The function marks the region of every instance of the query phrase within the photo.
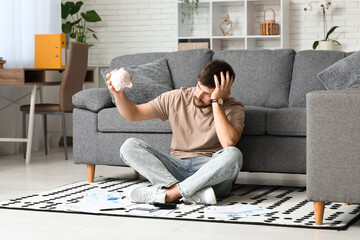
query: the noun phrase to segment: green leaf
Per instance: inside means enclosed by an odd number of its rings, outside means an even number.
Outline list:
[[[76,34],[73,32],[72,34],[71,32],[69,36],[74,39],[76,38]]]
[[[339,45],[342,45],[336,40],[330,40],[333,42]]]
[[[93,44],[88,44],[88,46],[89,48],[95,45]]]
[[[78,42],[85,42],[85,36],[81,35],[82,36],[77,36],[79,37],[75,40]]]
[[[67,34],[71,33],[72,27],[72,23],[68,21],[69,22],[67,22],[63,24],[62,25],[62,29],[63,33]]]
[[[88,22],[96,22],[101,21],[101,20],[100,16],[95,12],[97,11],[91,10],[85,13],[81,13],[81,16]]]
[[[94,33],[95,31],[89,28],[86,29],[89,30],[89,31]]]
[[[313,49],[315,50],[319,44],[319,41],[315,41],[313,44]]]
[[[98,40],[97,36],[94,34],[92,34],[93,37],[97,40]]]
[[[62,19],[63,19],[65,20],[69,14],[70,12],[70,5],[68,4],[61,4],[61,9]]]
[[[79,12],[80,9],[83,4],[83,2],[81,1],[76,2],[73,6],[72,6],[70,10],[70,14],[73,15]]]
[[[81,18],[77,20],[72,23],[74,25],[76,25],[83,19]]]
[[[327,34],[325,39],[323,40],[328,41],[329,35],[333,33],[336,29],[337,28],[340,26],[335,26],[329,30]]]
[[[74,2],[69,2],[69,1],[65,3],[65,7],[69,9],[69,15],[71,10],[71,9],[74,5]]]

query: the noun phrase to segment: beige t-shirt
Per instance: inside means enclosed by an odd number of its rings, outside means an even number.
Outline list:
[[[190,88],[182,88],[177,90],[173,90],[162,94],[150,102],[159,118],[164,121],[169,119],[173,133],[171,145],[171,155],[178,158],[184,158],[200,156],[210,156],[222,148],[217,136],[215,128],[215,124],[212,109],[200,109],[194,106],[193,101],[193,96],[195,91],[195,87]],[[232,124],[243,128],[244,126],[245,112],[244,105],[239,101],[233,98],[226,98],[222,106],[228,119]]]

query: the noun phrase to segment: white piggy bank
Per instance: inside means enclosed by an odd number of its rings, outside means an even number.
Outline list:
[[[129,88],[133,87],[132,86],[132,78],[129,73],[124,69],[126,68],[122,68],[117,71],[112,71],[111,74],[110,80],[116,91],[118,91],[122,88],[128,87]]]

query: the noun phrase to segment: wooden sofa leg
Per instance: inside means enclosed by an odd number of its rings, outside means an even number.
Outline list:
[[[134,172],[134,179],[139,179],[139,174],[135,169]]]
[[[344,205],[350,205],[350,203],[344,203]]]
[[[87,168],[88,182],[92,183],[94,182],[95,166],[94,164],[87,164]]]
[[[323,201],[315,201],[313,202],[315,217],[315,224],[318,225],[322,225],[323,221],[324,211],[325,206],[325,202]]]

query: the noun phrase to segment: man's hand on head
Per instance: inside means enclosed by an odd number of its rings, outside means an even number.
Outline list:
[[[223,72],[220,73],[221,81],[221,85],[219,82],[218,76],[214,75],[215,89],[212,93],[211,95],[211,99],[218,99],[220,98],[225,99],[229,97],[231,93],[231,91],[230,90],[234,80],[234,78],[232,75],[231,78],[228,70],[226,73],[226,78]]]

